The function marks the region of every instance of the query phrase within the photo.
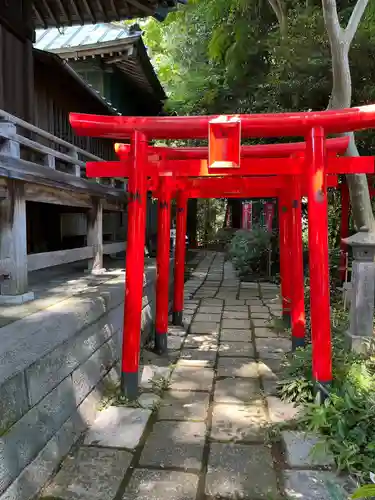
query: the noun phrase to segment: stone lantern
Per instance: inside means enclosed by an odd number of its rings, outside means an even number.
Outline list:
[[[373,326],[375,291],[375,233],[369,231],[367,227],[362,227],[359,232],[350,237],[342,240],[343,242],[352,247],[353,254],[352,275],[351,280],[352,284],[350,314],[350,327],[347,335],[351,348],[358,352],[366,352],[368,343],[373,337]]]

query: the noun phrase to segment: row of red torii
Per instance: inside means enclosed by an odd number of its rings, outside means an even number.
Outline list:
[[[164,117],[122,117],[70,114],[70,123],[78,135],[116,139],[130,139],[130,145],[120,144],[115,147],[120,161],[87,163],[87,177],[128,177],[128,227],[122,361],[122,389],[125,396],[132,400],[138,397],[138,389],[143,283],[146,206],[147,192],[151,190],[158,202],[156,309],[155,328],[155,350],[160,354],[166,353],[169,307],[170,203],[172,197],[177,199],[177,210],[173,318],[174,325],[183,323],[185,246],[187,203],[188,198],[222,198],[277,197],[279,201],[280,257],[281,289],[284,315],[290,314],[293,349],[305,344],[304,278],[302,250],[301,197],[308,196],[308,231],[312,356],[312,368],[317,390],[324,398],[326,387],[332,380],[328,246],[327,186],[338,186],[338,174],[374,173],[374,157],[339,157],[348,147],[348,136],[328,140],[327,135],[344,133],[375,127],[375,105],[363,107],[329,111],[257,115]],[[208,147],[192,148],[150,147],[149,141],[158,139],[208,139]],[[303,136],[306,142],[251,146],[241,146],[241,139],[282,136],[287,137]]]

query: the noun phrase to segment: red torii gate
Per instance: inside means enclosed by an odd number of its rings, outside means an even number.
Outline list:
[[[137,397],[140,323],[143,277],[143,259],[146,188],[146,176],[150,175],[148,165],[147,139],[193,138],[209,138],[209,149],[208,172],[219,174],[241,172],[243,161],[240,161],[240,138],[254,137],[289,136],[305,135],[306,141],[305,160],[294,159],[301,169],[297,174],[302,174],[302,166],[307,166],[305,171],[308,197],[311,310],[312,343],[313,347],[313,375],[320,388],[331,381],[330,306],[329,302],[326,173],[326,135],[364,129],[375,126],[375,106],[367,107],[311,113],[292,113],[273,115],[245,115],[218,117],[109,117],[71,114],[71,123],[78,134],[121,139],[131,137],[131,169],[129,173],[129,197],[126,295],[124,321],[124,335],[129,352],[122,355],[127,361],[122,375],[122,388],[129,398]],[[174,170],[171,164],[169,173],[173,176]],[[278,168],[269,174],[280,174]]]

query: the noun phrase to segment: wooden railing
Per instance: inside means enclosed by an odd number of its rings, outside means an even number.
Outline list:
[[[0,303],[20,303],[25,300],[30,300],[33,295],[28,289],[28,272],[84,260],[88,260],[88,269],[93,272],[102,269],[104,255],[110,255],[125,251],[125,241],[103,243],[103,211],[114,211],[123,210],[126,199],[123,180],[93,179],[86,179],[86,161],[103,161],[99,157],[16,117],[0,109],[0,208],[7,216],[0,216],[0,232],[4,236],[0,242]],[[27,237],[26,232],[27,204],[30,200],[42,203],[56,203],[86,210],[87,224],[87,247],[32,254],[27,254]],[[116,230],[111,235],[112,239],[116,239]]]
[[[0,147],[1,154],[30,161],[35,164],[54,170],[73,175],[76,177],[86,179],[86,161],[100,161],[104,160],[72,144],[2,110],[0,110],[0,140],[3,144]],[[111,180],[91,179],[95,182],[123,190],[124,188],[124,182],[120,180]]]
[[[92,246],[87,246],[78,248],[51,252],[46,252],[34,254],[29,254],[27,258],[28,271],[30,272],[54,266],[76,262],[93,258],[94,251]],[[119,253],[125,251],[126,247],[126,242],[116,242],[105,244],[103,246],[103,255],[109,255]]]

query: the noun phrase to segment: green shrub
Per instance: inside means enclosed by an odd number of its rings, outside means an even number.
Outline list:
[[[238,230],[233,237],[229,246],[229,256],[235,268],[241,276],[252,274],[263,274],[267,272],[267,256],[270,245],[272,234],[266,230],[260,227],[255,227],[251,230]]]
[[[226,247],[229,244],[237,230],[232,228],[227,227],[229,228],[222,228],[218,230],[215,236],[215,241],[220,244],[221,244]]]
[[[324,435],[326,443],[333,454],[339,470],[345,470],[355,475],[361,483],[368,479],[369,473],[375,469],[375,428],[373,424],[375,420],[375,387],[374,360],[349,351],[345,349],[344,333],[347,322],[347,315],[342,309],[333,307],[332,316],[332,358],[333,382],[330,391],[330,396],[323,404],[319,404],[314,400],[311,355],[311,345],[299,350],[290,357],[286,359],[284,377],[279,386],[279,394],[283,399],[304,405],[304,411],[300,423],[301,427]]]

